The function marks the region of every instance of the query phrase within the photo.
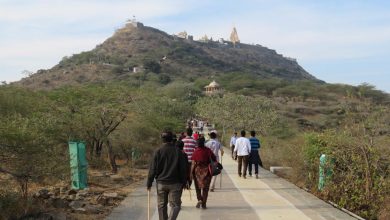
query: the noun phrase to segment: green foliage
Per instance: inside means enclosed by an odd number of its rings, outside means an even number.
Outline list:
[[[206,97],[199,100],[196,105],[196,112],[202,117],[206,118],[215,123],[223,131],[222,136],[225,136],[225,130],[232,130],[237,131],[240,130],[255,130],[263,134],[267,134],[268,129],[274,124],[277,119],[277,115],[274,106],[270,100],[259,97],[252,97],[230,94],[226,94],[222,97]]]
[[[389,102],[390,101],[390,97],[389,94],[387,94],[381,91],[376,89],[375,86],[371,85],[367,83],[360,84],[362,85],[357,86],[357,95],[361,98],[367,98],[378,104],[381,103]]]
[[[161,89],[162,93],[168,97],[174,99],[181,101],[188,101],[192,102],[188,104],[194,104],[197,100],[197,98],[201,96],[202,92],[189,83],[179,82],[174,82],[167,85]]]
[[[328,147],[324,140],[324,134],[313,133],[309,133],[305,135],[305,144],[304,151],[303,151],[308,164],[314,165],[317,164],[318,159],[321,155],[322,154],[329,154],[331,151]]]
[[[383,207],[379,206],[390,192],[389,178],[390,172],[388,168],[390,161],[388,148],[384,147],[390,140],[388,135],[385,135],[389,130],[390,119],[388,107],[374,107],[370,105],[357,105],[347,112],[348,116],[344,122],[344,126],[336,130],[330,130],[320,134],[310,134],[306,136],[306,144],[304,148],[304,153],[306,168],[308,175],[307,184],[314,187],[317,183],[318,167],[318,159],[320,154],[324,153],[331,157],[334,162],[332,179],[329,182],[323,195],[329,199],[348,209],[356,212],[362,216],[369,219],[376,219],[380,209]]]
[[[66,59],[63,59],[63,62],[71,63],[72,62],[77,65],[84,64],[86,64],[90,62],[95,56],[93,52],[91,51],[87,51],[89,52],[82,52],[79,54],[74,55],[70,58]]]
[[[38,93],[32,93],[29,91],[24,89],[16,88],[8,86],[3,86],[5,87],[0,87],[0,116],[4,116],[11,115],[17,113],[23,116],[29,115],[43,110],[42,107],[43,107],[42,102],[45,102],[45,98]],[[41,104],[37,103],[40,102]]]
[[[171,78],[168,74],[160,74],[159,77],[159,82],[164,85],[165,85],[171,82],[172,79]]]
[[[145,60],[143,64],[143,65],[145,69],[154,73],[158,73],[157,74],[161,72],[161,67],[159,63],[153,60]]]
[[[28,193],[28,184],[30,181],[43,182],[53,179],[65,179],[68,175],[67,165],[56,163],[60,159],[68,158],[62,152],[62,143],[57,139],[56,134],[58,134],[57,126],[57,119],[50,112],[50,106],[48,101],[41,95],[21,90],[15,90],[18,92],[13,94],[13,98],[17,101],[26,100],[24,107],[17,105],[13,102],[8,100],[12,96],[2,96],[1,101],[2,106],[0,126],[0,173],[4,173],[13,177],[18,183],[24,198],[26,198]],[[6,94],[11,91],[15,91],[14,88],[10,88],[2,94]]]
[[[283,119],[282,117],[278,117],[274,124],[270,127],[269,135],[276,138],[281,139],[288,139],[293,137],[297,135],[297,133],[292,127],[287,120]]]
[[[179,131],[184,129],[184,125],[183,121],[189,118],[193,113],[191,105],[188,101],[177,100],[167,97],[155,96],[157,95],[146,91],[142,91],[142,93],[138,93],[136,98],[132,101],[132,110],[137,114],[139,118],[142,122],[151,126],[156,129],[160,132],[163,128],[169,127],[175,130],[179,130]]]
[[[37,203],[31,199],[28,199],[27,201],[18,194],[19,193],[0,190],[0,219],[19,219],[23,217],[24,217],[25,213],[37,213],[41,210]]]

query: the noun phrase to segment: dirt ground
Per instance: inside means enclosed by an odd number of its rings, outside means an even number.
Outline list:
[[[109,193],[117,193],[125,197],[133,191],[137,187],[144,183],[144,180],[147,174],[147,169],[137,169],[121,168],[118,173],[114,175],[109,172],[104,172],[96,170],[90,170],[88,183],[90,192]],[[66,214],[68,219],[82,220],[93,219],[98,220],[103,219],[111,213],[112,209],[119,205],[121,201],[117,201],[114,205],[110,206],[106,206],[103,213],[99,214],[87,214],[75,213],[68,209],[66,210],[60,210]]]
[[[92,205],[99,205],[96,201],[97,195],[102,195],[105,193],[112,193],[117,194],[119,198],[111,199],[109,204],[105,204],[100,210],[101,210],[99,214],[84,213],[76,211],[67,205],[63,208],[56,208],[49,199],[38,199],[33,201],[37,201],[30,210],[33,213],[46,213],[51,216],[54,216],[54,219],[79,220],[84,220],[91,219],[98,220],[105,219],[105,217],[109,215],[113,208],[119,205],[122,200],[136,188],[143,184],[147,173],[147,169],[140,169],[130,168],[127,166],[121,166],[117,174],[114,174],[109,171],[105,171],[93,169],[88,169],[88,187],[87,191],[89,196],[81,198]],[[29,187],[29,191],[32,196],[43,189],[48,189],[49,192],[53,192],[54,189],[64,188],[70,190],[70,183],[65,182],[62,182],[47,186],[30,183]],[[11,191],[18,191],[19,188],[16,182],[10,176],[4,175],[0,175],[0,182],[2,186],[2,190]]]

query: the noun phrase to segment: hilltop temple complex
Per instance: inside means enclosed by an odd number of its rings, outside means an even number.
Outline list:
[[[196,41],[205,43],[212,42],[218,43],[222,45],[228,45],[230,42],[234,47],[239,46],[236,44],[240,43],[236,27],[233,27],[233,29],[230,36],[230,41],[226,41],[222,38],[219,38],[217,41],[213,41],[213,39],[208,37],[209,36],[205,35],[198,39],[198,40]],[[172,35],[176,40],[179,39],[183,39],[193,41],[193,36],[188,34],[186,31],[183,31]]]

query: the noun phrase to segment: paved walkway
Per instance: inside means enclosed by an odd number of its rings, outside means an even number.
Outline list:
[[[209,192],[208,209],[204,210],[195,208],[196,200],[195,189],[191,190],[191,197],[189,191],[184,191],[182,198],[183,202],[181,211],[179,215],[178,219],[189,220],[252,220],[258,219],[265,220],[306,220],[310,219],[319,220],[351,220],[356,219],[339,210],[292,184],[263,169],[260,170],[260,180],[250,176],[247,179],[239,178],[237,174],[237,163],[230,158],[227,154],[223,159],[224,171],[222,174],[222,188],[219,188],[220,178],[217,179],[217,187],[216,192]],[[107,219],[110,220],[120,220],[124,219],[139,220],[147,220],[147,195],[146,186],[138,189],[118,206]],[[152,196],[151,213],[153,220],[157,220],[158,216],[156,208],[156,198],[153,186]]]

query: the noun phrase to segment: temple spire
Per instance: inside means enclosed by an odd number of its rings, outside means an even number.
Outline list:
[[[231,34],[230,37],[231,43],[232,41],[234,48],[237,42],[238,43],[240,42],[237,31],[235,27],[234,26]]]

